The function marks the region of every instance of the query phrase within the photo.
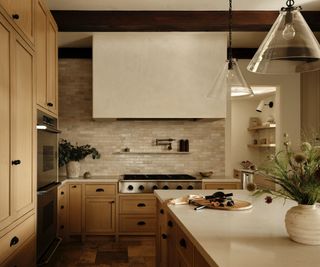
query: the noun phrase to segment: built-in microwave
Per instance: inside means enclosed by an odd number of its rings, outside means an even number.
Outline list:
[[[37,161],[37,186],[38,190],[50,184],[57,182],[58,176],[58,133],[61,133],[57,128],[57,119],[38,110],[37,117],[37,132],[38,136]]]

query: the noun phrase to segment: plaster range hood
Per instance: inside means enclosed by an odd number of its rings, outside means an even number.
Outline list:
[[[211,119],[226,118],[226,105],[227,95],[224,89],[214,92],[211,98],[206,97],[212,87],[214,78],[221,68],[226,58],[226,35],[222,33],[194,32],[120,32],[116,33],[98,33],[93,36],[93,119]]]

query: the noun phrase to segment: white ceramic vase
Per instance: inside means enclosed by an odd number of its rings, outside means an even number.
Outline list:
[[[285,219],[285,223],[287,231],[291,239],[296,242],[308,245],[320,245],[320,207],[316,205],[303,205],[299,204],[298,206],[293,207],[287,211]]]
[[[69,178],[78,178],[80,174],[80,162],[78,161],[69,161],[66,166],[67,176]]]

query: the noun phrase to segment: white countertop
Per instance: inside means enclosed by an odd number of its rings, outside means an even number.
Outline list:
[[[286,211],[292,206],[297,205],[292,201],[288,201],[284,204],[283,199],[276,199],[270,204],[266,204],[263,197],[252,197],[250,192],[243,190],[226,190],[234,193],[234,199],[238,199],[250,201],[253,205],[253,209],[246,211],[228,211],[205,209],[194,211],[194,206],[184,205],[170,205],[169,209],[175,218],[180,222],[180,226],[189,233],[190,237],[200,252],[213,266],[226,267],[299,267],[320,266],[320,246],[309,246],[296,243],[290,240],[286,232],[284,221]],[[156,190],[155,195],[160,201],[190,194],[190,191],[182,190]],[[192,194],[210,195],[217,190],[193,190]]]

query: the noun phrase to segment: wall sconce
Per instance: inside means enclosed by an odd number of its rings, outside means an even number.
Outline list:
[[[268,102],[270,103],[265,103],[264,100],[261,100],[259,103],[259,104],[256,109],[257,112],[262,112],[262,111],[265,106],[269,106],[269,108],[272,108],[274,104],[273,101]]]

